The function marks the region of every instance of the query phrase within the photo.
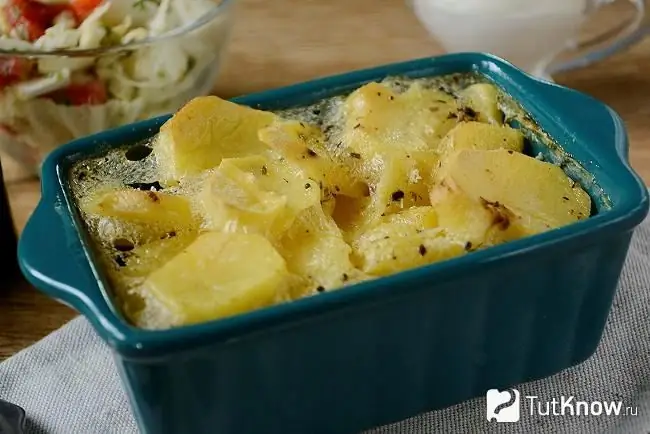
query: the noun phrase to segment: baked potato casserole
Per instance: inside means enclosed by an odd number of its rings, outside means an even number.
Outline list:
[[[371,82],[346,95],[329,98],[307,107],[271,112],[244,106],[212,96],[195,98],[170,118],[151,143],[132,146],[74,165],[71,174],[73,194],[126,318],[141,328],[161,329],[208,321],[341,288],[368,279],[377,278],[564,226],[591,216],[591,197],[559,167],[527,153],[527,140],[521,131],[508,125],[500,104],[500,91],[490,83],[480,82],[456,88],[441,86],[438,80],[391,78],[381,82]]]

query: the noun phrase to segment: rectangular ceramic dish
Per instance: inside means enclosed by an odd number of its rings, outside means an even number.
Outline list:
[[[367,82],[393,75],[420,77],[467,71],[480,72],[522,104],[532,119],[594,177],[579,179],[596,203],[597,215],[568,227],[344,289],[214,322],[164,331],[139,330],[127,324],[113,304],[66,186],[70,163],[98,152],[98,147],[109,148],[150,138],[168,117],[161,117],[75,141],[51,153],[42,170],[42,199],[20,238],[19,254],[22,271],[37,288],[79,310],[111,348],[142,433],[292,434],[353,433],[454,404],[485,393],[488,388],[503,387],[548,376],[587,359],[594,353],[602,334],[633,231],[648,212],[648,191],[628,163],[628,142],[622,121],[611,109],[583,94],[531,78],[501,59],[481,54],[461,54],[413,61],[374,68],[237,98],[237,102],[271,110],[307,104],[322,98],[347,92]]]

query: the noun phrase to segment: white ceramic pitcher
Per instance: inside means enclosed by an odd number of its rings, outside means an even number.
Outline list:
[[[649,30],[643,25],[645,16],[645,0],[408,0],[420,21],[448,52],[488,52],[504,58],[533,75],[548,79],[554,73],[587,65],[621,50],[638,41]],[[599,35],[583,41],[577,40],[581,29],[599,8],[619,2],[626,3],[636,8],[636,13],[632,18],[624,19],[612,28],[603,30]],[[558,61],[560,55],[567,60]]]

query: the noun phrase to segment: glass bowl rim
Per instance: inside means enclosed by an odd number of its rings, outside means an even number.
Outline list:
[[[34,49],[30,50],[12,49],[0,49],[0,58],[5,57],[99,57],[106,54],[132,50],[155,44],[160,42],[177,38],[203,27],[225,13],[230,5],[236,0],[221,0],[219,3],[215,4],[213,8],[198,19],[184,26],[176,28],[163,34],[134,41],[127,44],[120,44],[88,49],[78,49],[74,48],[70,49],[46,50]]]

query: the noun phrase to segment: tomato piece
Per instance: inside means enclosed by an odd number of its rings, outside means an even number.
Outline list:
[[[71,0],[70,5],[75,15],[79,21],[83,21],[87,16],[103,2],[103,0]]]
[[[13,57],[0,57],[0,89],[19,81],[23,80],[29,77],[33,68],[33,62],[25,58]]]
[[[9,27],[15,30],[21,38],[32,41],[43,35],[46,29],[52,26],[55,18],[64,11],[69,10],[69,6],[58,4],[46,5],[33,0],[9,0],[3,8],[2,12]]]
[[[106,87],[104,83],[98,80],[79,83],[74,83],[64,88],[51,93],[47,96],[59,104],[71,105],[75,106],[82,105],[97,105],[105,103],[108,99]]]

